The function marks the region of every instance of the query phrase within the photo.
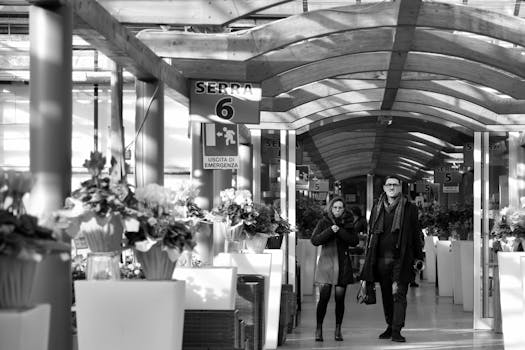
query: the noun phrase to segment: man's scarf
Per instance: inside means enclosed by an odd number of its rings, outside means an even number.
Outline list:
[[[391,232],[395,232],[397,229],[400,233],[402,221],[404,216],[404,211],[407,200],[404,196],[401,195],[396,198],[393,203],[389,204],[385,193],[382,193],[379,198],[374,217],[373,223],[373,227],[372,232],[377,233],[383,232],[384,218],[384,214],[383,209],[389,213],[394,210],[394,215]]]

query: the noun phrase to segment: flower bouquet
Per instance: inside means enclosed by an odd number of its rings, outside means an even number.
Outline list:
[[[111,177],[101,175],[107,159],[99,152],[91,152],[90,159],[85,160],[84,167],[88,169],[91,178],[81,183],[81,187],[73,192],[65,201],[65,208],[57,212],[57,220],[59,227],[63,227],[72,238],[84,236],[92,253],[120,251],[122,244],[123,226],[122,215],[133,201],[133,195],[127,184]]]
[[[495,220],[494,225],[491,231],[492,247],[495,252],[501,251],[508,252],[521,251],[525,250],[525,209],[518,209],[506,207],[500,211],[498,216]]]
[[[218,206],[212,210],[208,217],[211,221],[224,223],[223,232],[225,240],[225,252],[231,251],[230,247],[237,244],[243,238],[243,232],[245,220],[248,220],[253,211],[253,204],[251,192],[247,190],[237,190],[233,188],[229,188],[220,192],[220,198]]]
[[[149,184],[144,187],[138,188],[135,192],[136,206],[127,211],[126,228],[126,235],[129,246],[133,248],[136,256],[143,269],[146,279],[152,280],[171,279],[177,260],[184,249],[192,249],[194,245],[190,228],[194,219],[191,215],[198,216],[203,215],[190,200],[186,199],[185,217],[180,217],[181,213],[180,203],[176,192],[156,184]]]
[[[30,174],[11,171],[5,172],[0,169],[0,309],[21,309],[30,307],[32,290],[37,263],[43,260],[44,256],[53,253],[59,253],[62,259],[69,259],[70,245],[59,241],[52,230],[38,225],[37,218],[25,213],[24,198],[29,194],[32,183]]]

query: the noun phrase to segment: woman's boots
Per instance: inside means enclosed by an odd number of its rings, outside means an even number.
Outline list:
[[[322,324],[317,324],[317,325],[315,333],[315,341],[323,341],[322,328]]]
[[[336,324],[334,336],[334,339],[337,341],[343,341],[342,333],[341,328],[341,324]],[[323,341],[322,328],[322,324],[318,324],[316,328],[315,335],[315,341]]]
[[[335,332],[334,336],[336,341],[343,341],[343,339],[341,329],[341,324],[336,324]]]

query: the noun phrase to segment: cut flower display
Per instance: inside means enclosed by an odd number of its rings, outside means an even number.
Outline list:
[[[64,260],[68,260],[71,249],[70,245],[60,241],[54,231],[38,224],[38,219],[26,213],[24,202],[30,192],[32,183],[31,175],[27,173],[0,170],[0,309],[16,309],[27,308],[31,306],[32,292],[37,264],[50,254],[58,254]]]
[[[176,261],[183,249],[192,249],[194,245],[190,227],[204,216],[203,212],[193,202],[196,192],[190,188],[179,188],[178,192],[156,184],[149,184],[144,187],[136,189],[135,194],[136,205],[127,211],[126,226],[126,235],[129,245],[142,252],[149,251],[155,244],[160,243],[162,250],[166,251],[172,261]]]
[[[523,251],[525,247],[525,209],[518,209],[510,207],[504,207],[498,214],[494,221],[494,224],[491,231],[491,236],[492,246],[495,252],[500,251],[510,252],[515,251]]]
[[[30,173],[11,171],[4,171],[0,169],[0,256],[17,258],[27,260],[40,261],[46,254],[57,252],[66,253],[65,258],[70,250],[70,245],[59,241],[55,232],[51,229],[39,225],[36,217],[25,213],[24,198],[29,194],[32,184],[32,179]]]
[[[84,166],[91,175],[91,178],[81,183],[81,187],[73,191],[70,197],[65,199],[65,208],[56,212],[57,226],[63,228],[73,238],[83,235],[86,239],[91,252],[107,252],[121,249],[123,234],[123,227],[122,218],[128,207],[134,203],[133,193],[126,182],[111,176],[111,171],[107,176],[102,173],[107,159],[99,152],[91,152],[89,159],[85,160]]]

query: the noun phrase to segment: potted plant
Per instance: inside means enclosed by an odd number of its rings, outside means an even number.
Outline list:
[[[127,211],[126,235],[128,242],[128,246],[132,247],[147,279],[171,279],[177,260],[184,250],[191,250],[195,244],[192,239],[191,226],[205,215],[192,201],[191,197],[156,184],[149,184],[141,188],[137,188],[135,192],[136,206]]]
[[[70,245],[62,242],[58,238],[57,233],[50,229],[39,225],[37,218],[26,213],[24,201],[29,194],[32,184],[32,178],[29,173],[12,171],[4,171],[0,169],[0,338],[3,346],[7,349],[47,349],[49,327],[50,305],[34,305],[31,299],[37,265],[50,254],[58,254],[64,260],[68,260],[71,249]],[[21,332],[34,325],[38,325],[30,337],[20,337]]]
[[[208,213],[208,219],[218,224],[219,229],[224,237],[224,252],[237,251],[240,249],[240,241],[243,237],[242,236],[244,225],[244,221],[249,218],[253,210],[253,204],[251,191],[245,190],[237,190],[233,188],[228,188],[220,192],[219,204]]]
[[[123,215],[126,209],[133,201],[133,194],[126,182],[111,176],[111,169],[108,175],[102,174],[107,159],[99,152],[90,152],[90,158],[86,159],[83,166],[90,172],[91,178],[81,183],[80,188],[73,191],[70,197],[66,198],[64,209],[57,211],[56,216],[58,227],[64,228],[66,233],[74,239],[82,237],[86,239],[89,250],[86,275],[88,279],[118,279],[120,275],[118,263],[119,263],[123,237]]]

